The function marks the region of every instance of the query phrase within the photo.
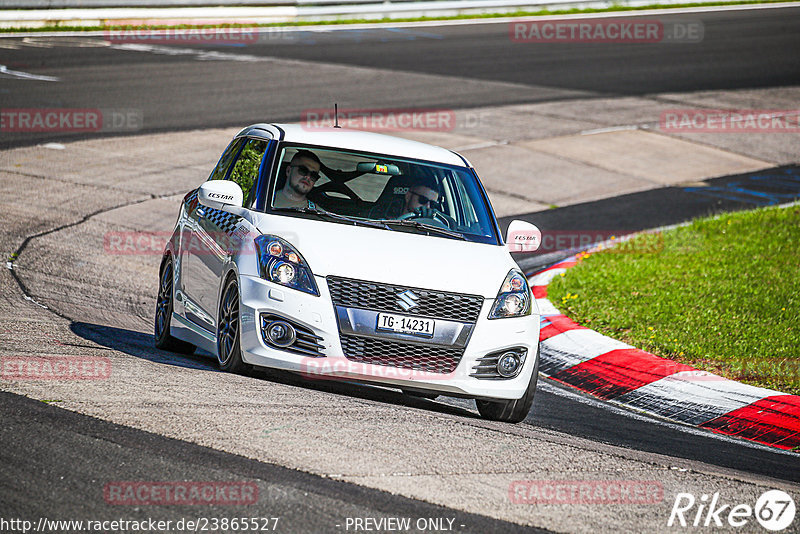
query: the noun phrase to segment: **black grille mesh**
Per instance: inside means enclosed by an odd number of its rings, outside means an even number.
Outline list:
[[[455,370],[463,354],[463,349],[455,349],[430,345],[418,345],[342,334],[341,339],[343,350],[346,358],[352,361],[378,365],[382,365],[419,370],[435,373],[449,373]]]
[[[477,321],[483,302],[483,297],[399,286],[328,276],[327,280],[333,303],[341,306],[374,310],[434,318],[473,323]],[[397,295],[408,289],[412,290],[419,298],[417,306],[407,312],[397,304]]]

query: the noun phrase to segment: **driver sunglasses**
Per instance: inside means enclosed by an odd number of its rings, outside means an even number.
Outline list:
[[[312,181],[316,182],[320,177],[319,171],[313,171],[304,165],[292,165],[290,166],[297,169],[301,175],[309,177]]]
[[[417,202],[423,206],[427,205],[432,207],[439,204],[439,199],[431,199],[423,195],[416,192],[412,191],[412,195],[413,194],[417,196]]]

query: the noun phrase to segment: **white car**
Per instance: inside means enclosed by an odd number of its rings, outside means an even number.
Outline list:
[[[506,246],[486,194],[473,168],[462,156],[450,150],[384,135],[334,128],[310,128],[299,125],[257,124],[241,130],[228,146],[207,181],[186,196],[162,260],[155,323],[156,347],[186,353],[199,347],[217,355],[220,369],[243,373],[254,367],[285,369],[316,379],[339,379],[395,387],[415,396],[443,395],[473,398],[482,417],[517,423],[528,415],[536,388],[540,317],[526,279],[508,250],[535,250],[541,237],[537,227],[518,220],[510,224]]]

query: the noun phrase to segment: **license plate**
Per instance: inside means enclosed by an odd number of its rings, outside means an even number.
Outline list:
[[[376,331],[388,331],[408,334],[426,337],[432,337],[434,332],[435,322],[433,319],[426,319],[386,313],[378,313]]]

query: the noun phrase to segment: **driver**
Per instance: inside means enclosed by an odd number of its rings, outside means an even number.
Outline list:
[[[286,179],[284,187],[274,193],[273,207],[277,208],[298,207],[308,207],[308,201],[306,197],[320,177],[321,162],[318,156],[311,151],[303,149],[298,151],[292,158],[286,169]]]
[[[423,176],[417,178],[405,194],[405,202],[403,211],[403,215],[412,213],[425,218],[432,218],[440,203],[440,197],[438,185],[435,178],[431,176]]]

